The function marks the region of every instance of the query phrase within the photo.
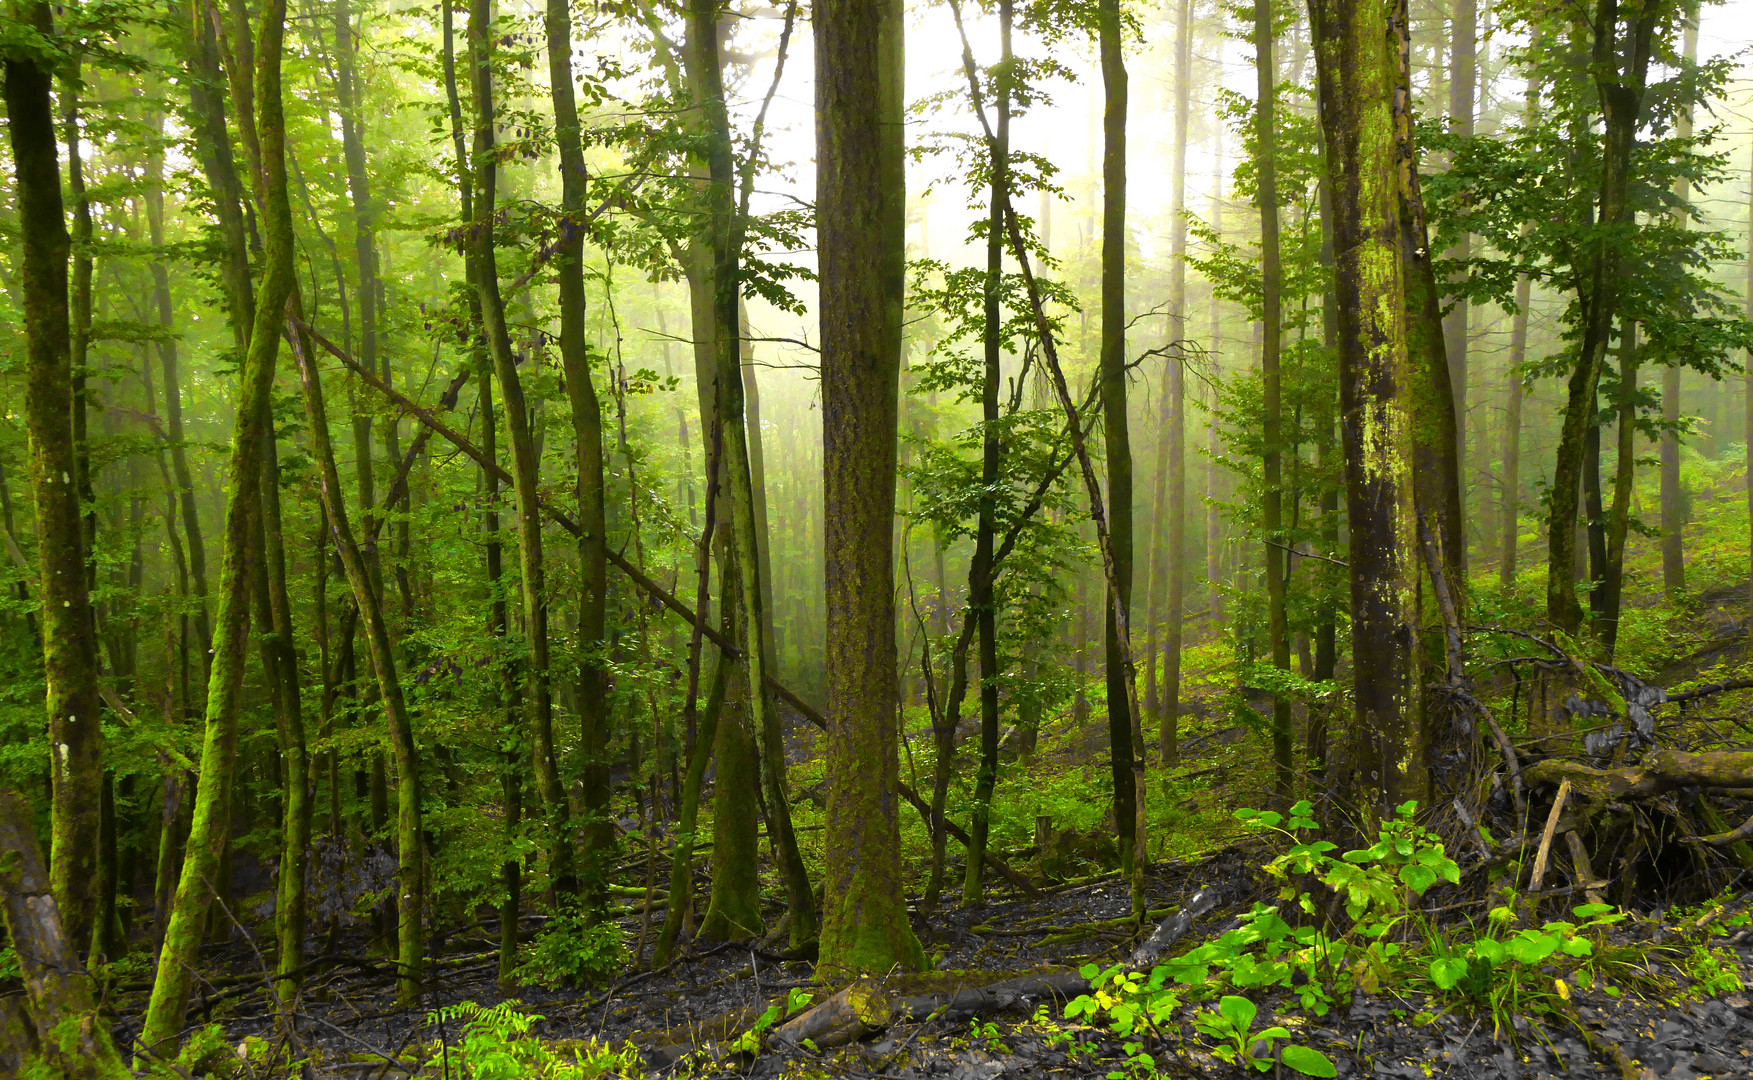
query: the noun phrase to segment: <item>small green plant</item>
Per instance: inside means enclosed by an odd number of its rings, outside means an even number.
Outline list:
[[[1008,1054],[1011,1050],[1002,1040],[1001,1033],[996,1023],[990,1021],[982,1022],[977,1019],[970,1019],[970,1037],[972,1041],[983,1042],[992,1054]]]
[[[460,1021],[464,1024],[458,1074],[477,1080],[603,1080],[641,1075],[644,1064],[637,1048],[627,1043],[618,1048],[591,1038],[560,1049],[530,1034],[535,1024],[546,1017],[521,1011],[517,1000],[508,1000],[488,1008],[470,1001],[444,1007],[427,1014],[428,1025]]]
[[[1690,994],[1701,999],[1716,997],[1743,989],[1743,983],[1738,973],[1738,965],[1734,955],[1726,950],[1713,950],[1700,945],[1692,948],[1686,967],[1686,972],[1693,981]]]
[[[628,962],[624,931],[613,921],[588,922],[582,914],[567,912],[549,919],[541,932],[523,951],[523,961],[515,975],[521,981],[553,988],[604,984],[623,970]]]
[[[760,1054],[765,1033],[782,1019],[801,1010],[813,1000],[813,996],[802,988],[792,987],[788,993],[785,1005],[776,1004],[770,1005],[750,1028],[741,1033],[730,1045],[731,1051],[754,1057]]]
[[[1326,1055],[1309,1047],[1288,1043],[1274,1056],[1273,1042],[1290,1039],[1291,1032],[1281,1026],[1272,1026],[1257,1032],[1252,1031],[1258,1008],[1247,997],[1227,995],[1220,999],[1216,1012],[1201,1010],[1192,1019],[1195,1028],[1217,1042],[1212,1048],[1215,1055],[1232,1064],[1239,1064],[1263,1072],[1269,1071],[1279,1062],[1298,1072],[1315,1077],[1337,1077],[1337,1067]],[[1265,1053],[1255,1054],[1252,1050],[1263,1049]]]

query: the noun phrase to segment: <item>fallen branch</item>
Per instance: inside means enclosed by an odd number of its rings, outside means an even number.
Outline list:
[[[1658,747],[1649,752],[1639,765],[1610,768],[1598,768],[1563,759],[1550,759],[1528,766],[1522,773],[1533,784],[1553,784],[1568,780],[1581,797],[1597,802],[1629,798],[1646,798],[1687,786],[1740,788],[1753,787],[1753,751],[1717,751],[1693,753]]]

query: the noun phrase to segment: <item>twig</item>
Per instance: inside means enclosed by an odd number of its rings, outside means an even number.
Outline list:
[[[1313,552],[1307,551],[1269,539],[1263,540],[1267,545],[1279,548],[1299,557],[1320,560],[1349,570],[1349,563],[1334,558]]]
[[[1532,893],[1537,893],[1542,884],[1548,864],[1551,844],[1571,788],[1571,782],[1567,778],[1560,783],[1556,798],[1547,819],[1530,876],[1528,889]]]

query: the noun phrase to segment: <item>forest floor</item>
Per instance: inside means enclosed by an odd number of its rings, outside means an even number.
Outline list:
[[[599,1055],[604,1071],[545,1075],[953,1078],[963,1080],[1040,1076],[1093,1077],[1150,1075],[1109,1029],[1065,1020],[1066,995],[1036,986],[1013,990],[1019,975],[1071,974],[1090,962],[1104,967],[1125,957],[1133,944],[1127,883],[1113,877],[1060,886],[1036,901],[1020,896],[914,918],[926,950],[942,954],[935,974],[887,979],[886,991],[899,1002],[893,1023],[848,1046],[816,1053],[768,1039],[756,1054],[735,1050],[735,1039],[800,987],[824,996],[809,962],[791,961],[749,943],[728,943],[686,955],[662,969],[623,978],[607,990],[558,992],[523,986],[512,996],[499,992],[488,941],[458,942],[433,971],[423,1008],[395,1009],[387,977],[339,967],[307,989],[298,1023],[315,1078],[480,1077],[482,1069],[464,1070],[462,1020],[437,1023],[432,1010],[467,1001],[490,1006],[514,996],[523,1015],[540,1017],[522,1037],[540,1039],[563,1061],[575,1050],[638,1047],[612,1063]],[[1738,912],[1699,932],[1695,919],[1638,918],[1613,929],[1616,940],[1638,945],[1644,970],[1620,977],[1620,996],[1573,988],[1570,999],[1583,1026],[1623,1048],[1639,1078],[1753,1077],[1753,1003],[1742,982],[1753,985],[1753,933],[1724,926],[1745,922],[1751,891],[1721,910]],[[1341,1077],[1469,1077],[1475,1080],[1627,1075],[1556,1014],[1514,1016],[1512,1030],[1495,1030],[1491,1014],[1455,1011],[1421,995],[1358,992],[1323,1017],[1310,1016],[1285,992],[1261,994],[1255,1031],[1276,1023],[1332,1059]],[[1209,857],[1152,867],[1146,891],[1156,910],[1177,908],[1198,888],[1213,888],[1220,902],[1195,922],[1187,942],[1215,937],[1265,893],[1256,851],[1234,848]],[[1206,1003],[1179,1007],[1146,1047],[1162,1076],[1244,1076],[1243,1067],[1218,1059],[1189,1021]],[[218,1022],[231,1048],[254,1035],[273,1042],[275,1023],[262,994],[228,1005],[208,989],[192,1019]],[[234,944],[212,959],[245,982],[260,966],[249,944]],[[1693,947],[1709,933],[1722,964],[1702,979]],[[138,1003],[129,994],[119,999],[118,1042],[131,1036]],[[534,1065],[503,1076],[543,1074]]]

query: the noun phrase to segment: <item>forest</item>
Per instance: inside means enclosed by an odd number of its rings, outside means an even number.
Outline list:
[[[69,1078],[1109,1077],[1753,1077],[1753,616],[1753,39],[1746,0],[544,0],[7,0],[0,15],[0,526],[0,1077]]]

